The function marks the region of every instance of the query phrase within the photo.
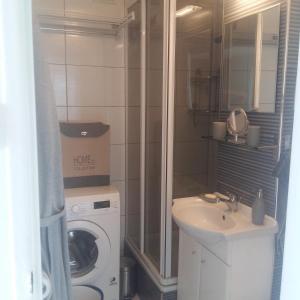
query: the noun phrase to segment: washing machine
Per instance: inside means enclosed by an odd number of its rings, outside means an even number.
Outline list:
[[[118,191],[113,186],[107,186],[103,187],[95,187],[66,189],[65,194],[67,217],[68,239],[70,258],[70,264],[72,279],[73,300],[119,300],[119,279],[120,257],[120,204]]]

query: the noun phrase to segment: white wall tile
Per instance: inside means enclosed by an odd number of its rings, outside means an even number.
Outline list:
[[[40,59],[41,59],[49,63],[56,64],[65,64],[66,61],[65,56],[65,36],[63,33],[51,32],[42,31],[39,36],[39,51]]]
[[[67,69],[68,94],[69,100],[68,102],[70,106],[125,106],[125,76],[123,68],[86,67],[80,66],[68,66]]]
[[[58,122],[59,121],[67,121],[67,107],[56,107],[57,113]]]
[[[104,0],[106,1],[100,0],[65,0],[66,13],[67,15],[72,14],[81,14],[88,15],[95,19],[98,17],[120,17],[120,18],[124,16],[124,0]]]
[[[126,204],[125,199],[125,181],[112,181],[111,184],[117,188],[120,194],[120,207],[122,217],[124,214],[125,216],[125,208]]]
[[[109,67],[124,67],[124,43],[123,36],[118,35],[117,37],[101,35],[97,36],[67,35],[66,41],[67,53],[67,64],[76,65],[106,66]]]
[[[64,0],[33,0],[32,3],[33,8],[35,12],[40,12],[59,15],[64,15]]]
[[[66,72],[65,65],[59,65],[49,64],[49,68],[52,85],[55,99],[57,107],[58,106],[65,106],[67,105],[66,92]]]
[[[100,121],[107,124],[111,126],[111,144],[125,144],[125,107],[69,107],[68,110],[69,116],[69,120],[76,121]]]
[[[111,180],[114,181],[124,181],[125,179],[125,145],[112,145],[111,148],[110,164],[111,170]]]

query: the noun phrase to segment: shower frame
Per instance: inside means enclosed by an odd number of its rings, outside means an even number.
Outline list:
[[[140,242],[139,249],[126,233],[126,243],[146,270],[148,274],[160,288],[164,292],[175,290],[177,282],[177,277],[172,277],[172,211],[173,177],[174,111],[175,81],[175,55],[176,33],[176,0],[164,0],[163,33],[163,75],[162,98],[162,130],[161,135],[162,139],[161,156],[161,195],[160,244],[160,262],[159,271],[145,252],[145,174],[146,168],[145,164],[146,154],[146,56],[146,8],[146,0],[141,0],[141,94],[140,125],[141,129],[140,166]]]

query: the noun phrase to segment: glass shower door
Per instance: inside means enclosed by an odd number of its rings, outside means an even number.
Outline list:
[[[199,195],[201,193],[213,191],[213,171],[212,158],[213,152],[207,139],[201,138],[210,134],[210,125],[214,115],[218,79],[220,51],[221,22],[222,10],[222,1],[218,0],[207,1],[203,0],[176,0],[176,34],[174,72],[175,73],[173,106],[174,122],[173,132],[174,136],[172,143],[173,151],[173,174],[167,174],[173,176],[172,193],[172,199]],[[172,237],[171,249],[172,253],[171,270],[172,276],[177,276],[178,260],[178,228],[173,221],[171,233]]]
[[[172,222],[172,199],[180,197],[185,197],[211,190],[210,146],[208,141],[200,137],[209,135],[209,125],[212,119],[212,107],[216,96],[218,77],[214,66],[220,64],[215,60],[217,49],[220,45],[218,37],[221,33],[216,30],[218,26],[214,20],[219,20],[217,8],[219,0],[208,1],[202,0],[142,0],[134,2],[130,9],[136,11],[136,19],[128,27],[128,50],[127,151],[127,240],[134,244],[134,251],[150,270],[160,277],[160,282],[164,285],[176,285],[178,254],[178,229]],[[180,10],[189,11],[192,6],[192,11],[188,14],[179,13]]]
[[[164,41],[164,1],[158,0],[148,0],[146,3],[146,81],[145,114],[145,171],[144,226],[144,251],[146,255],[156,267],[160,271],[161,257],[161,219],[162,213],[161,209],[162,193],[162,152],[162,128],[164,95],[163,91]]]
[[[127,36],[128,41],[127,54],[127,64],[128,68],[127,79],[127,129],[127,174],[126,178],[127,204],[127,239],[142,258],[153,269],[159,274],[164,275],[165,235],[165,210],[166,148],[165,135],[166,137],[167,95],[166,90],[167,86],[166,71],[168,66],[166,41],[168,37],[166,26],[169,0],[141,0],[133,3],[128,9],[128,13],[134,12],[135,20],[128,25]]]
[[[137,249],[141,250],[141,228],[142,224],[141,219],[141,159],[142,159],[141,152],[141,109],[142,105],[141,94],[142,81],[141,76],[142,69],[141,62],[142,49],[141,44],[142,20],[141,15],[141,1],[137,1],[128,8],[128,13],[135,13],[135,20],[128,24],[127,33],[127,95],[126,118],[127,125],[126,128],[126,162],[126,192],[127,204],[126,209],[127,219],[126,234],[128,239]]]

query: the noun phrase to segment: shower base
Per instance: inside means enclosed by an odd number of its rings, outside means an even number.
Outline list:
[[[157,270],[148,259],[146,256],[142,255],[138,249],[128,240],[126,240],[126,254],[135,258],[138,263],[137,266],[137,274],[138,272],[137,281],[137,292],[141,300],[177,300],[177,278],[171,278],[165,279],[161,277]]]

